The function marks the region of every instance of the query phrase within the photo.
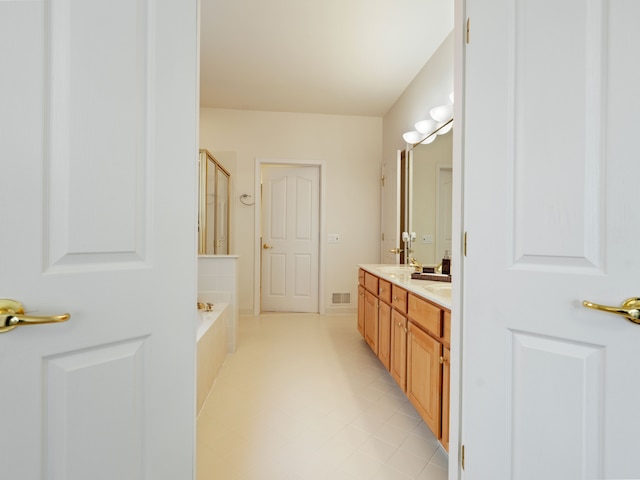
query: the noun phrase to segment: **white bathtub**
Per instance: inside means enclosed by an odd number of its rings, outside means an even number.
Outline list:
[[[197,327],[197,361],[196,365],[197,391],[197,410],[198,414],[227,356],[227,345],[226,318],[228,311],[226,303],[215,303],[212,311],[208,312],[199,310],[196,317]]]

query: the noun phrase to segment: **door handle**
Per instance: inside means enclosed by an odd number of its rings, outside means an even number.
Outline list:
[[[264,250],[271,249],[273,248],[273,246],[265,243],[262,247]]]
[[[616,314],[622,316],[635,323],[640,325],[640,298],[634,297],[626,300],[619,307],[599,305],[585,300],[581,303],[585,307]]]
[[[67,321],[72,316],[68,313],[54,316],[34,316],[24,314],[24,309],[22,303],[9,299],[0,299],[0,333],[8,332],[19,326],[55,323]]]
[[[395,254],[399,254],[403,252],[403,249],[399,248],[394,248],[389,250],[389,253]]]

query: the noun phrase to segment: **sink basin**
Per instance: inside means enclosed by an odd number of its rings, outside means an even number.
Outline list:
[[[413,267],[398,265],[392,265],[394,266],[382,267],[378,267],[377,269],[379,272],[391,275],[409,275],[415,271]]]
[[[451,290],[451,283],[442,283],[440,284],[433,284],[427,285],[423,287],[426,291],[434,295],[445,298],[450,299],[452,295]]]

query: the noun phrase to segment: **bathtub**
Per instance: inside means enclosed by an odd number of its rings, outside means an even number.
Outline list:
[[[196,405],[198,414],[219,372],[227,357],[227,346],[226,317],[228,313],[227,303],[215,303],[212,311],[205,311],[199,310],[196,316],[197,344],[197,355],[196,370],[197,386]]]

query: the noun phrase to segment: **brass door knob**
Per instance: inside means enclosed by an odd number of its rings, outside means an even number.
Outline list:
[[[271,249],[273,248],[273,246],[265,243],[262,247],[264,250]]]
[[[389,253],[395,254],[399,254],[403,252],[403,249],[399,248],[394,248],[389,250]]]
[[[5,333],[19,326],[44,324],[53,323],[57,323],[66,321],[72,316],[68,313],[54,316],[34,316],[24,314],[24,309],[21,303],[10,299],[0,299],[0,333]]]
[[[635,323],[640,325],[640,298],[634,297],[626,300],[619,307],[600,305],[585,300],[582,303],[584,307],[590,308],[602,311],[616,314],[622,316]]]

